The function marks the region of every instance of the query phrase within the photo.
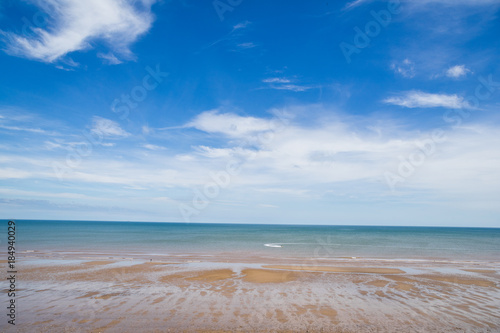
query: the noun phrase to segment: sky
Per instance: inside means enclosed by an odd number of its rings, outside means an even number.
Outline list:
[[[145,0],[5,0],[0,3],[0,207],[2,218],[27,219],[306,224],[500,227],[500,69],[499,0],[303,1],[220,0],[210,1],[176,0],[167,1]]]

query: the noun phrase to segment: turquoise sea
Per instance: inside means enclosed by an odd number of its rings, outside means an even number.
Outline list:
[[[23,253],[85,253],[109,255],[113,254],[126,255],[228,255],[256,255],[277,258],[283,257],[298,258],[332,258],[355,257],[379,259],[426,259],[498,261],[500,257],[500,229],[486,228],[409,227],[288,225],[171,223],[71,221],[54,221],[16,220],[16,235],[17,251]],[[5,232],[2,242],[6,248],[7,220],[2,220]]]

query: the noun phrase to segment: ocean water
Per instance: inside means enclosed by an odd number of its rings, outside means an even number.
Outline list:
[[[50,253],[87,253],[109,255],[117,254],[122,255],[213,255],[266,256],[274,258],[333,258],[354,257],[380,259],[424,259],[500,261],[500,229],[486,228],[407,227],[357,226],[274,225],[174,223],[117,222],[16,220],[16,239],[17,251],[23,253],[39,252]],[[6,249],[7,221],[3,220],[4,236],[1,240],[0,245]]]

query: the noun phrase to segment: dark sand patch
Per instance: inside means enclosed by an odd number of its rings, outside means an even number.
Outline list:
[[[399,290],[408,291],[410,291],[414,286],[411,284],[406,283],[402,282],[396,282],[395,288]]]
[[[104,332],[109,329],[118,324],[121,323],[123,318],[118,318],[120,319],[115,319],[110,322],[104,326],[101,327],[97,329],[92,330],[93,333],[95,332],[95,333],[99,332],[100,333],[104,331]]]
[[[111,294],[106,294],[101,296],[93,297],[96,299],[109,299],[109,298],[121,295],[121,293],[109,293]]]
[[[297,274],[293,272],[281,271],[270,270],[264,269],[245,269],[241,271],[243,275],[243,280],[247,282],[258,283],[277,283],[293,281],[297,279]]]
[[[195,281],[211,282],[223,280],[232,278],[234,276],[234,272],[230,269],[221,269],[219,270],[215,270],[198,272],[196,276],[186,278],[186,280]]]
[[[77,298],[77,299],[88,298],[99,294],[99,292],[90,292],[82,296],[78,297]]]
[[[152,304],[156,304],[161,302],[166,299],[164,298],[166,297],[158,297],[160,298],[156,298],[155,301],[154,299]]]
[[[384,280],[375,280],[373,281],[367,282],[366,285],[369,285],[377,287],[384,287],[391,282]]]
[[[417,280],[409,278],[408,277],[395,275],[396,276],[390,275],[384,275],[384,277],[390,279],[394,281],[401,282],[410,282],[408,283],[414,282],[418,282]]]

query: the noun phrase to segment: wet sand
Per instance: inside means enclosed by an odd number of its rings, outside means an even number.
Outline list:
[[[273,268],[289,270],[319,271],[324,272],[361,273],[387,274],[400,274],[405,272],[399,269],[388,268],[366,267],[336,267],[314,266],[295,266],[273,265],[268,265],[264,268]]]
[[[139,258],[119,259],[64,259],[26,258],[20,261],[17,286],[18,315],[16,329],[12,330],[4,320],[0,324],[0,332],[187,332],[500,332],[500,270],[496,265],[473,262],[442,264],[431,260],[423,262],[375,262],[367,260],[322,262],[309,265],[289,259],[285,264],[257,262],[235,258],[212,258],[208,261],[200,258],[156,258],[152,261]]]

